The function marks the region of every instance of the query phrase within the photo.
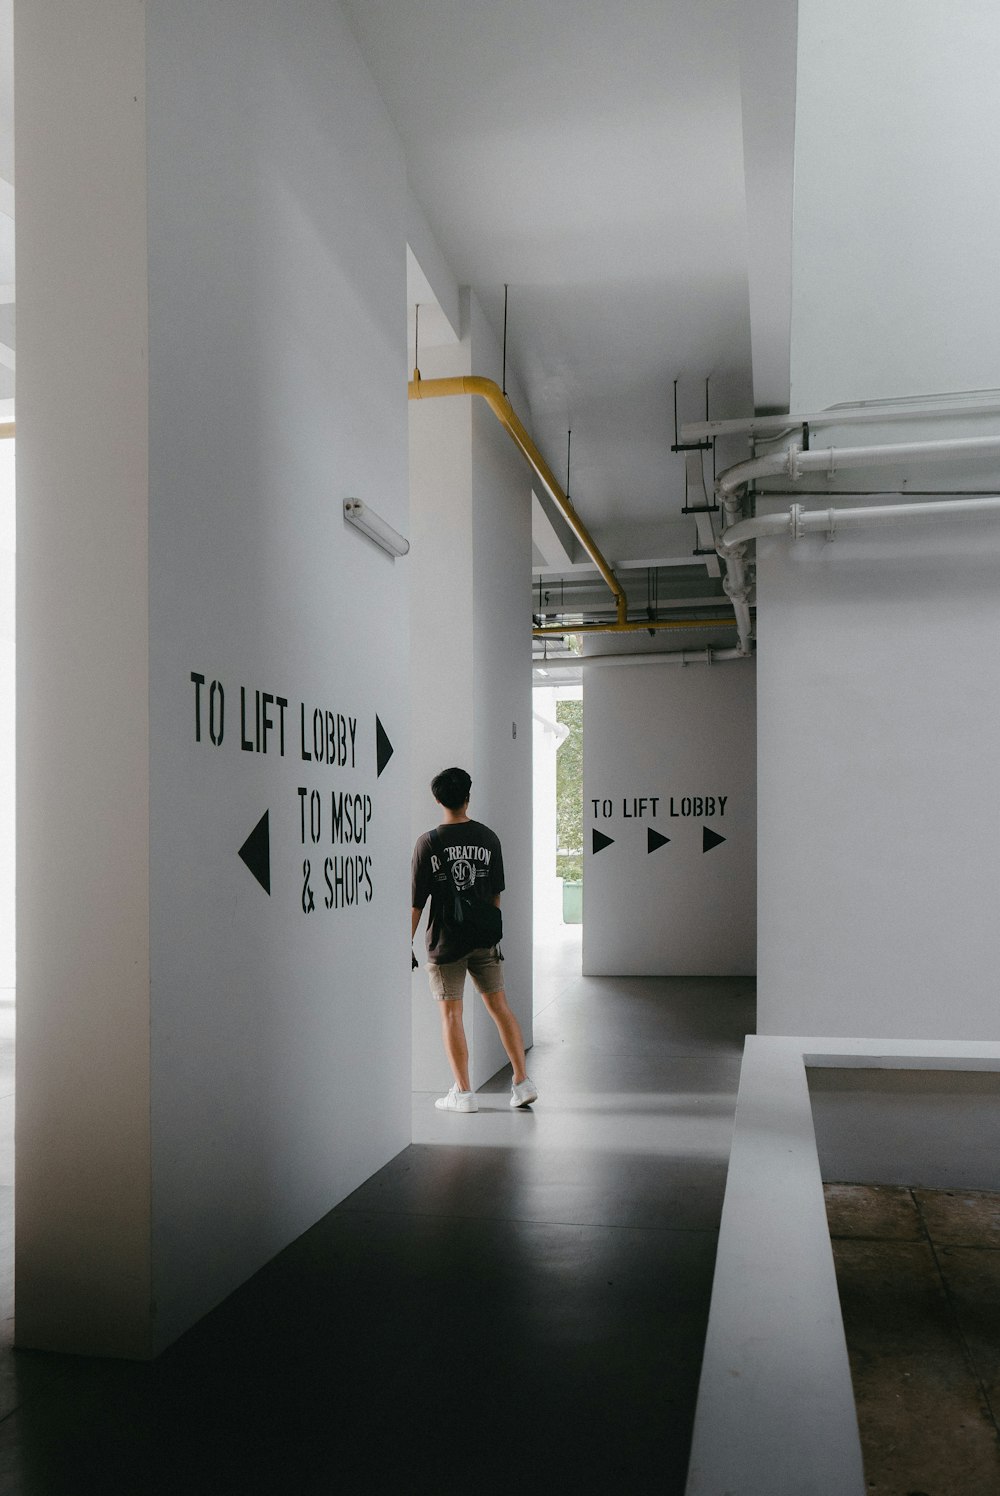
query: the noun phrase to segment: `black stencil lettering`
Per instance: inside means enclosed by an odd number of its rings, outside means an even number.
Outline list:
[[[241,749],[244,751],[253,751],[253,742],[246,737],[246,688],[241,686]]]
[[[196,742],[201,742],[200,688],[205,684],[205,677],[197,672],[191,672],[191,679],[196,688],[196,709],[195,714]]]
[[[222,743],[224,732],[224,692],[221,682],[213,679],[210,689],[209,714],[209,729],[211,739],[214,745],[218,746]],[[218,701],[218,717],[216,726],[216,701]]]

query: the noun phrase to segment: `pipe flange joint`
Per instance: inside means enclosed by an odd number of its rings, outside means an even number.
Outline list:
[[[793,481],[797,481],[802,476],[802,472],[798,460],[802,452],[802,447],[797,444],[792,444],[787,450],[787,469],[789,478]]]
[[[798,504],[792,504],[790,508],[790,531],[792,540],[798,540],[804,537],[805,531],[802,523],[803,509],[802,505]]]

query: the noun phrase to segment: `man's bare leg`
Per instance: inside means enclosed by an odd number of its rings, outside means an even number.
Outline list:
[[[497,1027],[502,1044],[511,1064],[513,1072],[513,1083],[518,1084],[526,1078],[526,1060],[522,1032],[517,1018],[506,999],[505,990],[501,988],[494,991],[481,993],[484,1002]]]
[[[471,1091],[468,1064],[468,1047],[464,1028],[463,1011],[463,1002],[460,998],[456,1000],[440,1000],[442,1027],[442,1037],[447,1058],[458,1088],[463,1091]]]

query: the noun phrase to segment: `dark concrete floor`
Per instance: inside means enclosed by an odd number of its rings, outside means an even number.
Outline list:
[[[541,1094],[532,1112],[510,1112],[505,1075],[485,1087],[477,1115],[440,1114],[427,1094],[414,1099],[414,1143],[154,1363],[144,1366],[16,1352],[10,1348],[10,1279],[4,1280],[7,1339],[0,1353],[0,1496],[67,1496],[90,1491],[181,1496],[316,1496],[345,1491],[431,1493],[467,1486],[481,1496],[516,1491],[682,1493],[703,1343],[743,1039],[754,1023],[753,984],[743,979],[582,979],[557,960],[541,972],[542,1003],[530,1065]]]
[[[1000,1486],[1000,1196],[982,1193],[833,1184],[826,1186],[827,1206],[859,1420],[868,1490],[875,1496],[998,1496]]]

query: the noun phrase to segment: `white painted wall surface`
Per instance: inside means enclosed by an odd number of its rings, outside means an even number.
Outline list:
[[[496,830],[502,841],[507,888],[503,897],[505,988],[523,1031],[526,1047],[532,1044],[533,843],[532,828],[533,746],[531,664],[531,473],[510,438],[482,399],[472,401],[473,475],[473,593],[475,642],[474,717],[476,740],[475,792],[481,817]],[[474,371],[501,380],[501,349],[475,298],[470,298],[470,325]],[[495,1026],[477,999],[474,1024],[477,1052],[489,1075],[507,1063]],[[508,393],[525,421],[530,422],[530,411],[512,373],[507,380]]]
[[[584,667],[584,890],[583,971],[590,975],[696,975],[751,974],[755,969],[755,874],[756,834],[754,665],[748,661],[716,665],[625,665]],[[594,832],[613,840],[594,854]],[[725,840],[705,850],[705,830]],[[648,850],[659,835],[669,840]]]
[[[402,533],[408,532],[404,363],[406,181],[400,148],[338,4],[153,0],[148,25],[150,235],[153,1225],[157,1344],[168,1341],[409,1142],[409,1035],[405,1021],[409,785],[407,685],[408,559],[393,559],[343,522],[342,499],[357,495]],[[299,732],[302,707],[356,720],[356,740],[345,764],[305,761]],[[241,748],[240,688],[287,699],[285,756],[275,731],[266,755]],[[225,685],[225,741],[196,740],[194,671]],[[326,857],[371,857],[359,902],[329,909]],[[266,809],[270,821],[271,891],[268,897],[236,854]],[[333,840],[331,796],[371,797],[364,844]],[[300,787],[320,798],[320,841],[301,825]],[[376,771],[376,714],[397,750],[380,779]]]
[[[996,338],[985,334],[1000,319],[1000,285],[995,271],[1000,205],[983,157],[1000,124],[996,80],[1000,67],[1000,17],[991,0],[960,0],[943,7],[938,0],[846,0],[834,6],[823,0],[800,0],[796,119],[791,408],[814,409],[839,401],[990,387],[1000,384]]]
[[[1000,527],[991,521],[909,526],[758,547],[760,831],[760,1032],[985,1039],[1000,1035],[995,976],[1000,948],[990,894],[1000,876],[995,745],[1000,719],[1000,672],[994,647]],[[804,0],[800,4],[792,338],[792,405],[816,408],[847,399],[1000,386],[1000,355],[991,332],[1000,308],[993,247],[1000,227],[1000,206],[981,181],[982,145],[1000,126],[995,80],[1000,56],[1000,18],[993,6],[968,0],[946,10],[928,0],[832,6]],[[996,463],[849,474],[840,487],[867,489],[998,491]],[[984,434],[987,423],[907,423],[891,431],[844,432],[844,442]]]
[[[18,861],[17,1332],[20,1345],[142,1356],[150,1347],[149,1054],[149,697],[147,535],[147,313],[144,6],[137,0],[97,0],[84,8],[19,5],[16,10],[18,183],[18,564]]]
[[[982,1068],[948,1069],[943,1061],[928,1058],[925,1068],[889,1068],[886,1059],[862,1069],[823,1065],[808,1068],[807,1075],[820,1167],[825,1180],[953,1190],[998,1191],[1000,1184],[1000,1073],[981,1060]]]
[[[473,634],[464,622],[472,616],[471,410],[468,398],[451,398],[409,404],[409,460],[411,508],[411,658],[412,770],[410,844],[438,821],[439,813],[428,786],[442,768],[458,764],[474,774],[473,675]],[[415,1091],[446,1090],[452,1082],[442,1046],[438,1008],[429,994],[426,973],[426,913],[413,942],[420,968],[411,974],[412,1086]],[[467,342],[459,348],[423,351],[420,355],[424,378],[469,371]],[[470,813],[479,816],[478,802]]]
[[[989,892],[1000,882],[1000,791],[995,772],[995,747],[1000,726],[1000,662],[993,647],[1000,531],[987,521],[911,528],[760,546],[758,571],[760,872],[759,1032],[779,1035],[804,1029],[835,1035],[1000,1038],[996,985],[999,933]]]
[[[505,988],[530,1046],[532,1005],[532,749],[530,647],[530,473],[505,432],[481,400],[462,396],[411,404],[411,479],[415,534],[424,535],[425,549],[413,552],[413,672],[411,685],[415,725],[413,837],[434,824],[434,806],[427,787],[435,772],[455,762],[467,768],[473,780],[470,814],[492,826],[502,841],[507,888],[503,897]],[[471,372],[499,379],[500,359],[496,341],[475,300],[464,293],[462,346],[420,355],[423,377]],[[438,1016],[427,993],[424,966],[414,977],[414,1087],[418,1090],[447,1088],[451,1077],[441,1049]],[[507,1062],[494,1025],[469,982],[465,1004],[473,1086],[481,1085]],[[516,409],[527,419],[527,405],[509,373],[508,387]],[[422,925],[417,938],[418,960],[424,953]]]

